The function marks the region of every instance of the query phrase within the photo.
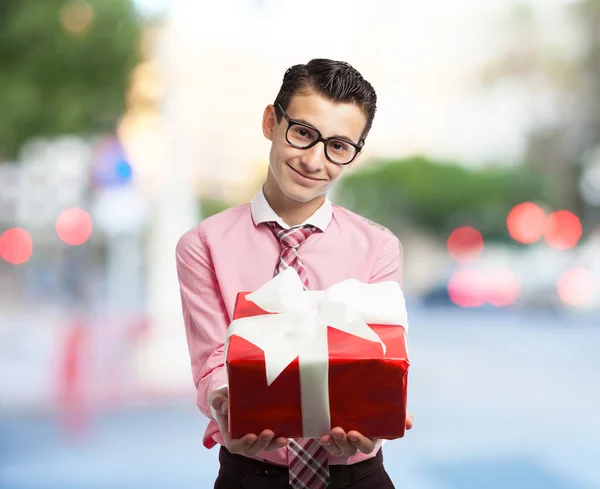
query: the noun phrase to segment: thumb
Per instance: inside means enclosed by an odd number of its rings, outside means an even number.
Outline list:
[[[228,401],[226,398],[222,403],[220,409],[220,410],[223,415],[227,415],[228,411]]]

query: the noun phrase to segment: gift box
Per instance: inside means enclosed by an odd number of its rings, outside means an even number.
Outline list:
[[[229,430],[233,439],[270,429],[278,436],[290,438],[311,438],[323,436],[338,426],[347,431],[356,430],[367,437],[398,438],[404,436],[405,428],[409,360],[407,352],[407,319],[403,293],[395,281],[367,284],[354,280],[341,282],[324,291],[305,291],[295,269],[289,267],[255,292],[238,293],[233,321],[229,326],[225,350],[225,359],[229,388]]]

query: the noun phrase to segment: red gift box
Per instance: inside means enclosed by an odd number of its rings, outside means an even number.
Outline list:
[[[399,325],[368,324],[370,328],[380,337],[386,347],[385,354],[381,344],[361,338],[332,327],[327,327],[328,357],[328,380],[330,427],[340,427],[347,431],[355,430],[368,437],[390,439],[402,437],[405,432],[409,360],[407,353],[407,335],[404,327]],[[229,339],[226,356],[226,364],[229,387],[229,430],[232,438],[240,438],[249,433],[257,434],[266,429],[274,430],[276,436],[291,438],[307,437],[303,430],[302,403],[299,361],[298,356],[268,385],[266,374],[265,351],[243,338],[234,334]],[[240,293],[237,298],[233,320],[271,314],[245,298],[249,293]]]

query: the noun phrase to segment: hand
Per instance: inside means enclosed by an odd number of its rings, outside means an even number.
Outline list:
[[[213,392],[209,400],[211,407],[215,410],[216,418],[221,434],[224,439],[226,448],[233,453],[242,453],[248,456],[255,456],[264,451],[272,451],[284,447],[289,443],[288,439],[283,437],[275,438],[275,433],[271,430],[265,430],[258,434],[248,434],[238,439],[232,439],[229,434],[228,419],[228,388],[223,388]]]
[[[356,455],[359,451],[365,454],[369,454],[373,452],[376,446],[378,440],[375,438],[368,438],[354,430],[347,433],[340,427],[332,428],[331,435],[326,435],[320,438],[319,443],[326,448],[328,452],[334,456],[351,456]],[[412,413],[407,413],[406,428],[408,430],[412,429],[414,417]]]

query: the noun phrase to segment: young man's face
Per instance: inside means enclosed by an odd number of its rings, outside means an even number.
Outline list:
[[[300,149],[290,145],[286,139],[287,121],[283,116],[278,123],[275,114],[275,108],[271,105],[266,108],[263,119],[263,131],[266,137],[272,141],[269,170],[266,184],[273,188],[277,188],[288,198],[298,202],[308,202],[325,194],[340,177],[342,173],[356,161],[361,153],[348,165],[339,165],[328,160],[325,154],[324,142],[319,142],[308,149]],[[318,130],[324,138],[341,137],[358,144],[367,122],[366,116],[358,105],[351,103],[336,104],[320,95],[312,94],[307,96],[297,95],[293,97],[286,111],[290,119],[302,122]]]

